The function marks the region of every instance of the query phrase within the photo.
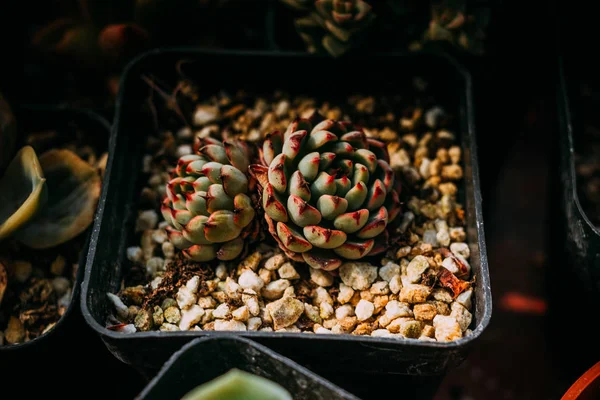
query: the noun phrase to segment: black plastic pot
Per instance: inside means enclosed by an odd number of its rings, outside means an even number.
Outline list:
[[[195,387],[216,378],[234,368],[245,371],[270,380],[281,385],[296,399],[318,400],[357,400],[359,399],[291,360],[267,348],[248,339],[236,337],[212,338],[197,338],[185,345],[166,362],[156,377],[153,378],[136,399],[143,400],[159,399],[164,400],[178,400]]]
[[[94,113],[86,110],[43,105],[26,105],[15,108],[18,129],[20,133],[19,140],[23,140],[27,132],[76,127],[87,133],[91,144],[101,152],[106,150],[108,146],[110,127],[105,119]],[[65,313],[57,322],[54,328],[34,339],[21,344],[0,346],[0,359],[12,355],[26,361],[30,356],[42,356],[42,351],[49,351],[65,343],[65,338],[71,335],[73,328],[76,324],[75,320],[80,316],[80,290],[84,275],[91,230],[90,228],[80,236],[86,239],[80,252],[79,267],[73,284],[71,301]],[[24,145],[20,141],[19,146]]]
[[[106,183],[102,193],[87,264],[82,299],[82,311],[89,325],[99,333],[109,349],[117,358],[142,370],[156,371],[175,350],[196,337],[225,336],[241,336],[250,338],[319,373],[324,370],[331,374],[367,373],[417,375],[441,375],[464,359],[468,350],[488,325],[491,314],[491,294],[482,217],[470,78],[468,73],[452,59],[444,55],[424,53],[375,55],[367,57],[346,58],[343,64],[328,57],[291,53],[258,53],[173,49],[151,51],[130,64],[122,81],[112,136]],[[292,333],[199,331],[195,332],[151,332],[123,334],[106,329],[105,324],[112,307],[105,293],[118,291],[127,268],[126,253],[134,229],[140,180],[136,171],[141,170],[144,142],[153,124],[141,112],[148,90],[140,75],[151,74],[162,82],[173,83],[176,79],[176,62],[185,58],[185,74],[207,92],[235,89],[270,91],[277,89],[308,94],[329,93],[344,99],[350,92],[399,93],[416,75],[422,76],[438,89],[439,99],[457,119],[457,130],[465,157],[465,185],[460,192],[466,213],[467,229],[472,257],[471,264],[476,277],[473,334],[454,342],[444,343],[344,335],[324,335]],[[353,78],[359,72],[360,79]]]

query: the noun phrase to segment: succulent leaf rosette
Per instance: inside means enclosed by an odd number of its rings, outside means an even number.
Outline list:
[[[309,119],[298,119],[291,123],[283,135],[279,132],[270,133],[264,142],[261,154],[263,165],[253,164],[249,169],[262,187],[262,204],[269,230],[283,251],[292,259],[305,262],[315,269],[335,270],[341,265],[343,259],[354,260],[383,252],[387,246],[387,225],[396,218],[400,210],[398,193],[395,188],[394,173],[390,165],[385,145],[381,142],[368,138],[362,130],[351,123],[325,119],[316,113]]]
[[[175,169],[175,177],[168,182],[166,189],[167,194],[161,208],[162,215],[170,225],[167,231],[170,240],[189,259],[200,262],[210,261],[214,259],[231,260],[239,256],[244,248],[244,238],[248,236],[249,228],[255,216],[252,200],[248,194],[250,182],[246,174],[249,163],[249,149],[243,142],[235,141],[220,142],[213,139],[205,139],[194,153],[180,158]]]

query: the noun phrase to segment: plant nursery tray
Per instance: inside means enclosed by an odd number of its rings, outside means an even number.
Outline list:
[[[76,128],[86,133],[86,140],[100,152],[107,150],[110,133],[110,125],[104,118],[89,110],[65,107],[44,105],[24,105],[16,108],[15,112],[19,131],[24,133],[38,131],[46,131],[54,129]],[[50,350],[70,332],[80,308],[80,295],[90,240],[91,228],[81,234],[85,238],[78,265],[79,265],[73,285],[71,301],[65,312],[52,329],[30,341],[19,344],[0,346],[0,352],[9,353],[17,357],[17,353],[23,358],[23,352],[39,354],[42,349]]]
[[[270,380],[282,386],[296,399],[359,400],[354,396],[291,360],[263,346],[245,338],[237,337],[207,337],[195,339],[184,346],[167,361],[159,372],[136,398],[141,400],[162,399],[180,399],[188,392],[197,386],[216,378],[234,368],[245,371]]]
[[[451,58],[443,54],[425,53],[366,55],[335,60],[327,57],[293,53],[215,51],[181,48],[153,50],[138,58],[128,66],[121,83],[106,175],[88,258],[81,302],[82,311],[89,325],[100,335],[110,351],[119,359],[141,370],[156,372],[171,355],[187,342],[199,337],[244,337],[249,338],[315,371],[326,370],[332,373],[362,373],[418,375],[440,375],[463,360],[469,347],[477,340],[487,326],[491,316],[492,302],[483,225],[470,74]],[[466,230],[471,251],[471,265],[475,277],[472,334],[453,342],[431,342],[350,335],[326,335],[280,332],[222,332],[208,331],[119,333],[107,329],[105,324],[112,307],[106,293],[119,291],[126,272],[126,252],[137,216],[137,205],[145,139],[152,130],[152,123],[141,111],[148,94],[148,85],[141,79],[142,75],[152,76],[163,82],[176,82],[177,69],[206,90],[269,90],[302,91],[306,94],[332,93],[338,96],[350,96],[350,90],[369,91],[375,94],[398,94],[419,75],[439,89],[439,100],[457,119],[457,134],[464,156],[465,180],[459,196],[465,207]]]

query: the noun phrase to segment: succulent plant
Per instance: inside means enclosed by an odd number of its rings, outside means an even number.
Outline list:
[[[255,375],[245,371],[239,370],[234,368],[222,375],[197,387],[185,395],[181,400],[214,400],[218,399],[223,400],[291,400],[292,396],[287,390],[278,384],[263,377]]]
[[[240,256],[244,246],[244,238],[248,236],[255,213],[252,200],[248,194],[251,183],[247,175],[250,151],[245,143],[238,141],[226,141],[222,142],[212,139],[204,139],[201,144],[195,146],[195,153],[181,157],[174,172],[176,176],[168,182],[166,189],[167,195],[164,200],[161,209],[163,217],[171,226],[167,230],[171,243],[182,251],[185,256],[195,261],[203,262],[215,259],[230,260]]]
[[[315,9],[310,15],[299,18],[294,23],[299,34],[305,42],[309,52],[317,52],[323,49],[336,58],[350,49],[356,42],[355,38],[373,22],[375,16],[370,5],[362,0],[317,0],[314,4]]]
[[[389,159],[385,145],[381,142],[368,138],[362,130],[350,123],[325,119],[316,112],[310,119],[298,119],[291,123],[283,135],[279,132],[270,133],[264,142],[261,154],[262,165],[252,164],[250,170],[262,187],[262,202],[269,231],[282,249],[292,259],[308,263],[311,267],[332,270],[338,268],[344,259],[355,260],[370,255],[379,254],[387,248],[387,224],[395,219],[400,210],[398,193],[395,186],[395,175],[389,164]]]

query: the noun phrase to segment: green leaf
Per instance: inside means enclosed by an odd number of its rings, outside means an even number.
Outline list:
[[[4,239],[29,222],[37,213],[40,208],[46,203],[47,197],[46,185],[42,168],[33,148],[28,145],[19,151],[8,167],[4,175],[0,180],[0,240]]]

